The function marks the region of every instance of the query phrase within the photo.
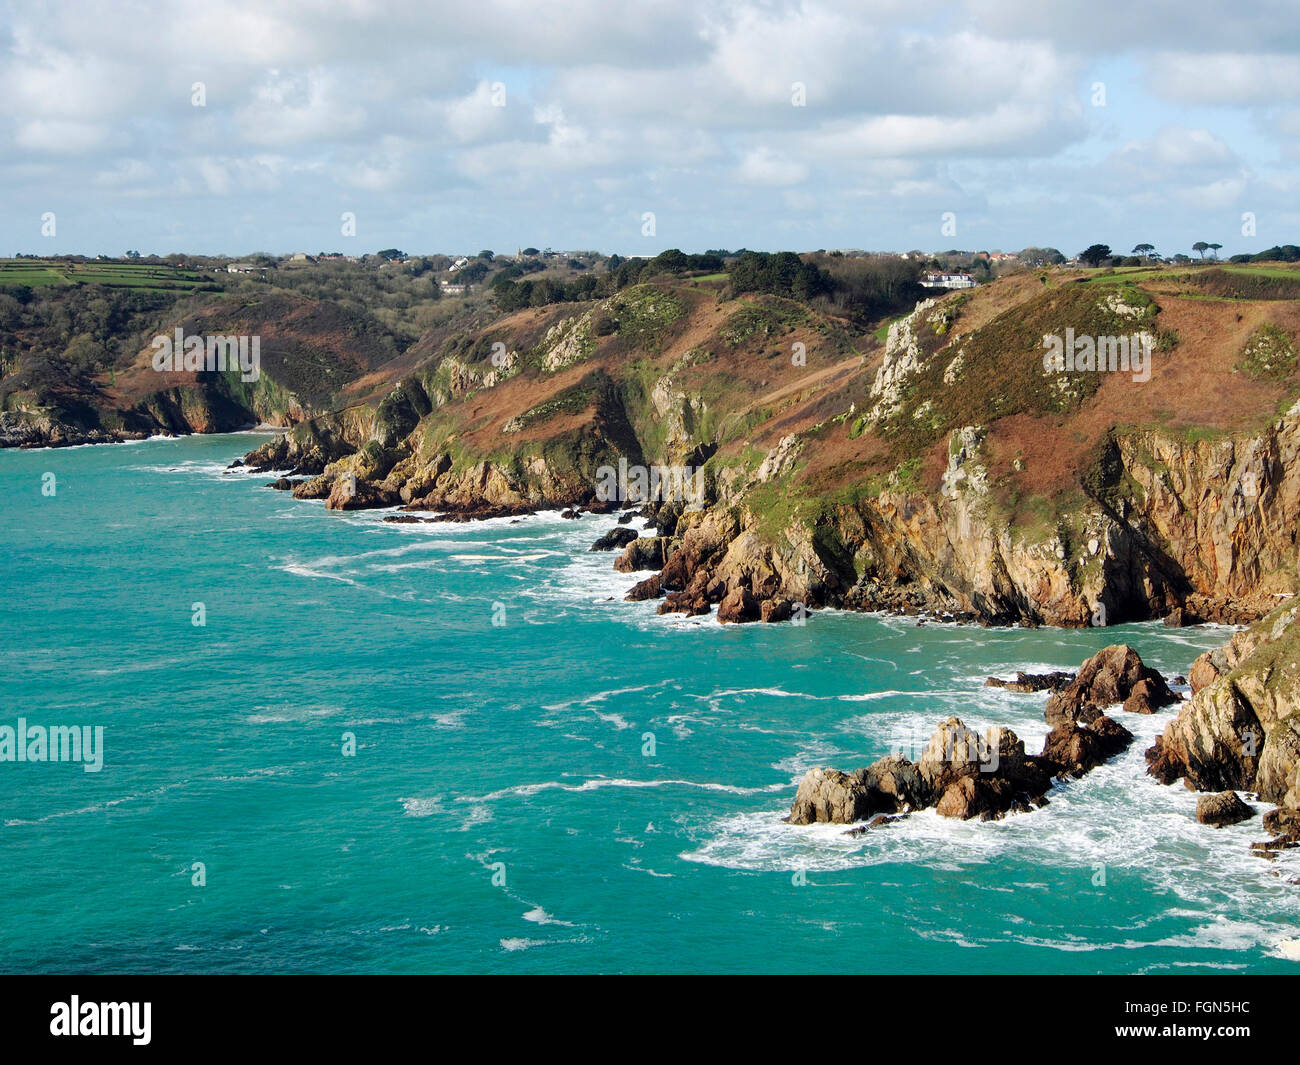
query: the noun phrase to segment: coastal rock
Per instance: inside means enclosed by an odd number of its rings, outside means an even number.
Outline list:
[[[941,795],[951,784],[964,777],[996,769],[996,748],[974,730],[965,726],[961,719],[953,716],[941,723],[927,744],[917,764],[918,770],[928,792],[935,796]]]
[[[953,716],[939,725],[916,766],[927,796],[942,816],[995,818],[1013,810],[1025,811],[1038,802],[1051,785],[1050,767],[1040,759],[1025,755],[1023,742],[1009,728],[993,727],[982,737]]]
[[[625,527],[617,527],[610,530],[593,543],[589,550],[593,552],[610,551],[624,548],[638,539],[637,532]]]
[[[1027,812],[1046,803],[1053,776],[1067,773],[1081,775],[1129,746],[1132,734],[1103,714],[1089,727],[1066,721],[1052,731],[1040,756],[1026,755],[1023,742],[1009,729],[993,726],[982,736],[953,716],[940,723],[917,764],[893,754],[851,774],[828,769],[810,770],[801,783],[788,822],[806,825],[819,820],[860,820],[874,813],[899,814],[933,806],[941,817],[993,820],[1012,812]]]
[[[629,542],[614,564],[614,569],[619,572],[629,573],[641,570],[659,570],[665,566],[670,542],[666,537],[642,537]],[[663,583],[661,578],[661,586],[666,587]]]
[[[1211,684],[1227,671],[1226,666],[1222,671],[1216,663],[1212,652],[1206,652],[1197,658],[1193,663],[1189,671],[1189,684],[1193,695]]]
[[[811,769],[805,775],[799,786],[790,814],[785,820],[791,824],[802,825],[824,822],[851,824],[864,818],[872,812],[870,792],[861,773],[851,775],[834,769]]]
[[[1045,674],[1028,674],[1017,671],[1014,681],[995,677],[988,677],[984,686],[998,688],[1020,693],[1033,693],[1046,690],[1054,692],[1060,691],[1067,687],[1075,678],[1074,674],[1062,671],[1057,671]]]
[[[334,483],[326,500],[326,509],[347,511],[373,508],[393,505],[399,501],[398,497],[385,491],[374,482],[349,480],[345,478],[337,478]]]
[[[788,599],[766,599],[760,605],[760,621],[767,623],[776,623],[788,620],[793,616],[793,605]]]
[[[899,755],[890,755],[878,760],[865,770],[863,781],[876,796],[876,804],[882,808],[894,811],[909,811],[925,807],[928,794],[927,788],[917,766]]]
[[[1283,849],[1289,847],[1300,846],[1300,810],[1286,807],[1280,807],[1265,814],[1263,821],[1264,830],[1272,836],[1273,849]]]
[[[660,598],[662,594],[659,575],[655,574],[639,582],[631,588],[625,597],[625,601],[641,601]]]
[[[846,831],[843,835],[850,836],[860,836],[872,829],[885,827],[889,825],[906,819],[907,814],[886,814],[882,813],[874,816],[870,821],[863,825],[859,825]]]
[[[1102,716],[1104,707],[1128,700],[1140,682],[1146,682],[1133,706],[1146,713],[1178,701],[1177,695],[1173,693],[1158,672],[1145,666],[1137,652],[1127,645],[1110,645],[1083,663],[1073,682],[1049,698],[1045,715],[1048,724],[1054,726],[1066,722],[1087,724]]]
[[[1211,669],[1218,677],[1201,686],[1147,753],[1148,772],[1167,785],[1182,777],[1197,791],[1254,791],[1263,800],[1291,809],[1300,808],[1300,606],[1292,601],[1276,609],[1247,630],[1237,633],[1220,652],[1201,657],[1193,671],[1202,681]]]
[[[1202,796],[1197,800],[1196,815],[1199,823],[1220,827],[1235,824],[1254,816],[1254,810],[1240,799],[1236,792],[1230,790],[1213,795]]]
[[[1103,714],[1087,726],[1066,721],[1055,726],[1045,739],[1042,758],[1053,764],[1059,774],[1081,776],[1127,748],[1133,740],[1132,733],[1107,716]]]
[[[1147,752],[1148,773],[1167,785],[1185,776],[1198,791],[1251,790],[1255,783],[1264,731],[1254,709],[1235,686],[1221,680],[1199,691]]]
[[[847,824],[862,820],[874,814],[900,815],[929,805],[929,792],[915,765],[900,756],[891,755],[851,774],[832,769],[812,769],[807,772],[800,784],[790,814],[785,820],[792,824],[801,825],[822,821]]]
[[[697,592],[689,590],[667,593],[658,609],[660,615],[672,613],[682,613],[688,616],[697,616],[708,615],[713,607],[707,597]]]
[[[1003,779],[988,777],[964,777],[953,783],[946,789],[936,805],[936,811],[940,816],[968,820],[977,816],[984,820],[993,820],[1010,811],[1026,812],[1031,808],[1028,799],[1017,795],[1009,782]]]
[[[726,594],[719,605],[718,616],[719,623],[743,623],[756,621],[760,619],[759,605],[747,588],[737,587]]]
[[[1144,678],[1136,683],[1128,696],[1122,704],[1124,711],[1131,713],[1146,714],[1152,714],[1160,707],[1167,694],[1172,694],[1166,685],[1162,688],[1148,678]]]

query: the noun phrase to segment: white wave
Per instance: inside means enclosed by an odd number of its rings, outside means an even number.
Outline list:
[[[398,802],[402,805],[404,811],[408,816],[417,817],[426,817],[444,813],[446,809],[442,803],[442,796],[438,795],[431,798],[399,798]]]
[[[526,950],[536,946],[545,946],[550,941],[544,940],[531,939],[524,937],[509,937],[500,939],[500,944],[502,949],[508,952],[514,952]]]
[[[546,912],[540,904],[522,915],[523,919],[540,925],[556,925],[564,927],[574,927],[570,922],[563,921]]]
[[[457,802],[488,802],[511,797],[521,798],[530,797],[546,790],[560,790],[570,792],[586,792],[610,787],[639,789],[651,788],[685,787],[743,795],[751,795],[788,789],[787,783],[756,787],[746,787],[710,782],[701,782],[677,779],[657,780],[642,780],[600,777],[573,784],[560,781],[550,781],[512,786],[480,796],[459,796]]]
[[[1292,961],[1300,961],[1300,938],[1279,939],[1267,952],[1273,956]]]

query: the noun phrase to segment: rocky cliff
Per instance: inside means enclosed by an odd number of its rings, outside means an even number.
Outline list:
[[[1300,604],[1289,600],[1249,628],[1237,633],[1225,647],[1200,657],[1190,672],[1195,694],[1146,755],[1151,774],[1167,784],[1182,779],[1198,791],[1242,790],[1257,793],[1261,800],[1292,810],[1300,810]]]
[[[1300,518],[1300,383],[1294,372],[1255,374],[1249,356],[1262,324],[1288,338],[1300,328],[1300,314],[1290,299],[1211,303],[1170,278],[1147,284],[1082,275],[1051,284],[1024,276],[924,303],[889,327],[883,344],[803,305],[771,297],[738,298],[681,284],[645,284],[595,304],[541,308],[505,316],[474,336],[444,337],[421,346],[421,362],[376,399],[313,418],[247,461],[316,475],[297,491],[345,507],[390,505],[473,514],[552,506],[617,504],[658,521],[657,535],[625,547],[619,569],[653,568],[632,597],[662,599],[661,609],[718,613],[724,621],[774,620],[820,606],[922,612],[1006,624],[1098,625],[1168,615],[1249,622],[1297,587],[1297,522]],[[1151,353],[1143,371],[1058,373],[1044,363],[1044,338],[1122,334]],[[698,474],[698,495],[601,494],[601,472],[624,464]]]

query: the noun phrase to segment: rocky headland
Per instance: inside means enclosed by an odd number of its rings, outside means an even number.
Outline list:
[[[634,539],[610,525],[593,534],[621,572],[645,574],[627,598],[657,601],[660,611],[715,616],[724,623],[780,621],[823,606],[1003,625],[1103,626],[1129,620],[1252,622],[1297,588],[1295,531],[1300,520],[1300,408],[1291,377],[1252,377],[1241,356],[1259,323],[1300,317],[1288,301],[1261,298],[1233,312],[1198,298],[1193,286],[1089,283],[1079,279],[1037,290],[1020,278],[922,303],[890,325],[883,339],[855,335],[846,323],[776,296],[733,297],[669,283],[640,285],[592,305],[536,308],[501,317],[468,348],[463,339],[428,344],[417,367],[366,402],[305,418],[245,459],[253,468],[307,478],[292,491],[338,510],[390,507],[475,518],[548,509],[638,510],[652,526]],[[1162,336],[1151,381],[1141,385],[1115,374],[1070,381],[1044,372],[1039,341],[1068,322],[1102,332],[1139,328]],[[620,468],[685,472],[698,493],[633,490],[610,497],[608,472]],[[1177,325],[1222,328],[1217,343],[1179,341]],[[1142,403],[1158,391],[1177,416],[1153,422]]]

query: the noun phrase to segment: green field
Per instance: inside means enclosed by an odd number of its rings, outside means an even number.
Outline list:
[[[1206,260],[1185,264],[1170,264],[1162,266],[1101,269],[1086,279],[1086,283],[1109,284],[1123,283],[1173,277],[1192,273],[1198,269],[1218,269],[1228,273],[1290,279],[1300,278],[1300,266],[1282,263],[1233,263],[1225,261]]]
[[[225,288],[218,278],[205,273],[164,265],[115,262],[68,262],[34,259],[0,259],[0,288],[15,286],[44,287],[88,284],[115,287],[161,290],[184,290],[219,291]]]

